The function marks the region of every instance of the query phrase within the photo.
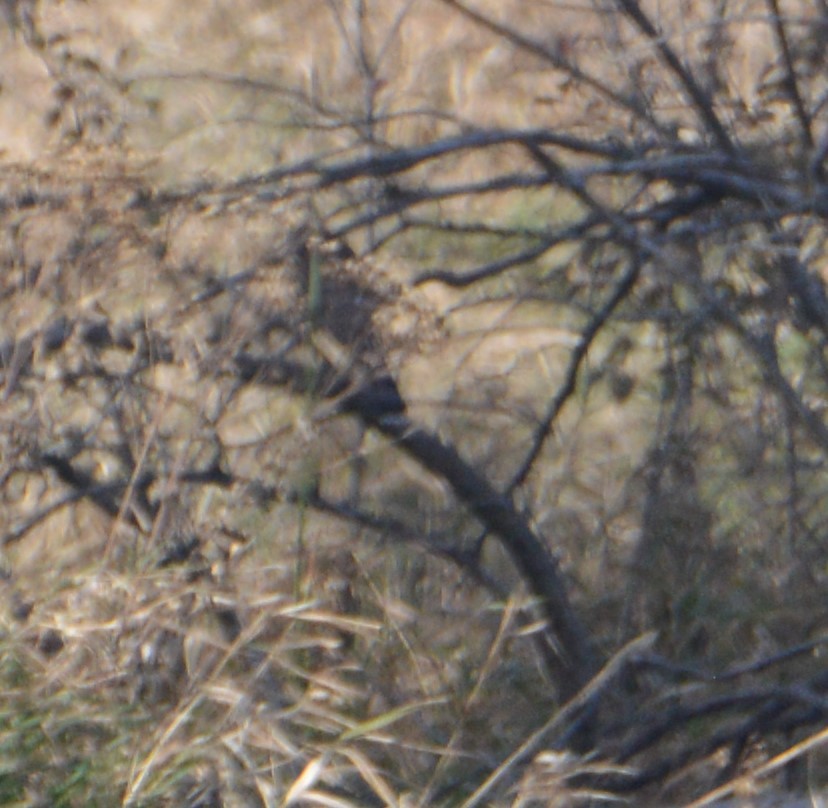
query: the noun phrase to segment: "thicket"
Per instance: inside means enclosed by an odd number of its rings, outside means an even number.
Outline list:
[[[310,4],[193,4],[140,38],[95,3],[19,3],[6,7],[6,47],[41,70],[43,147],[34,161],[6,161],[0,183],[0,520],[5,608],[0,639],[0,802],[32,805],[577,805],[599,800],[704,805],[764,790],[769,801],[823,788],[819,749],[825,739],[826,425],[828,298],[825,292],[828,134],[825,2],[696,0],[692,2],[330,2]]]

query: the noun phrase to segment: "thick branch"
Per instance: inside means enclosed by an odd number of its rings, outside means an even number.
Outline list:
[[[543,541],[532,529],[510,500],[497,491],[486,478],[463,459],[454,447],[442,441],[439,437],[413,425],[406,417],[400,415],[375,417],[359,413],[368,424],[375,427],[426,468],[447,481],[459,499],[465,503],[490,532],[498,537],[532,591],[539,599],[558,646],[556,683],[562,699],[568,699],[587,683],[598,667],[595,651],[569,600],[559,567]]]

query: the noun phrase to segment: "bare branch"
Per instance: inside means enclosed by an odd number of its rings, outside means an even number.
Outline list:
[[[665,39],[642,10],[637,0],[617,0],[619,6],[636,25],[655,45],[664,61],[679,81],[692,103],[693,109],[697,112],[708,129],[712,133],[721,149],[731,156],[737,156],[739,152],[713,109],[712,101],[698,84],[692,74],[684,65]]]
[[[486,478],[463,459],[455,448],[413,424],[403,416],[376,417],[371,413],[358,413],[368,424],[376,428],[425,467],[448,483],[461,501],[465,503],[491,533],[497,536],[540,602],[558,648],[555,682],[562,698],[568,699],[589,681],[597,666],[596,653],[571,605],[557,564],[543,543],[507,497],[497,492]]]
[[[799,83],[779,5],[777,0],[766,0],[771,14],[771,23],[782,57],[784,73],[783,84],[799,121],[801,132],[803,149],[811,149],[814,144],[810,115],[806,109],[799,87]]]
[[[635,117],[645,121],[654,129],[658,129],[657,123],[650,117],[645,107],[640,104],[636,98],[625,96],[615,90],[599,78],[584,71],[565,57],[560,49],[554,49],[529,37],[522,34],[510,26],[496,21],[481,12],[475,10],[458,0],[440,0],[445,4],[455,9],[484,28],[525,50],[542,58],[555,68],[571,76],[574,81],[582,83],[613,103],[628,111]]]
[[[633,257],[627,269],[605,303],[583,330],[577,344],[571,353],[568,367],[562,384],[534,432],[529,452],[513,475],[506,489],[508,495],[524,483],[541,452],[564,405],[574,392],[580,367],[592,343],[617,307],[632,291],[639,276],[641,268],[641,260]]]

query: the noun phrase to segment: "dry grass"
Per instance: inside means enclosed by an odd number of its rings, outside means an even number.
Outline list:
[[[31,804],[93,804],[101,793],[129,804],[278,804],[287,799],[345,804],[397,803],[404,793],[463,791],[464,773],[493,751],[478,728],[494,721],[498,748],[518,740],[523,723],[510,720],[511,711],[538,709],[532,693],[545,686],[511,617],[456,571],[391,541],[360,537],[339,522],[281,500],[283,493],[301,485],[308,457],[315,457],[326,495],[346,494],[351,453],[360,449],[365,468],[364,497],[413,516],[412,533],[446,509],[439,489],[411,487],[423,475],[394,457],[390,447],[363,443],[350,423],[315,419],[308,402],[265,388],[237,391],[221,370],[269,316],[297,305],[286,269],[273,265],[235,298],[191,307],[186,301],[204,290],[204,275],[225,277],[262,260],[292,230],[294,207],[223,217],[221,225],[184,207],[159,217],[139,204],[142,180],[95,162],[55,175],[27,170],[5,176],[10,196],[34,187],[45,201],[22,209],[7,221],[4,338],[13,351],[33,351],[16,378],[7,374],[2,418],[9,450],[3,513],[8,569],[3,657],[7,710],[3,733],[4,801]],[[167,469],[150,492],[165,503],[151,521],[137,530],[126,498],[114,520],[91,502],[73,503],[36,458],[59,449],[72,457],[75,440],[81,451],[73,459],[100,483],[140,477],[143,469]],[[237,482],[230,488],[189,488],[173,481],[175,472],[207,461],[217,438],[222,442],[225,465]],[[412,344],[392,308],[388,311],[389,346]],[[512,661],[506,670],[480,668],[487,653],[498,659],[508,638]],[[403,321],[424,322],[425,310],[402,306]],[[492,709],[501,687],[515,688],[508,704]],[[50,347],[56,323],[64,322],[63,343]],[[162,560],[191,554],[183,567]],[[149,351],[150,364],[140,367],[141,344]],[[436,738],[454,738],[445,749]],[[136,466],[124,465],[126,449]]]

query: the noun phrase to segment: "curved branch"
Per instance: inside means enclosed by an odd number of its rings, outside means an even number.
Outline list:
[[[523,483],[534,465],[561,410],[574,391],[580,366],[594,339],[617,307],[631,292],[638,278],[641,267],[641,258],[635,258],[604,305],[595,315],[583,331],[579,341],[572,353],[563,384],[554,398],[543,418],[535,430],[530,450],[510,481],[506,491],[510,493]]]
[[[496,491],[488,479],[463,459],[455,448],[438,437],[416,426],[404,415],[377,416],[372,413],[355,411],[362,420],[385,435],[424,467],[447,482],[460,500],[464,502],[489,531],[498,537],[532,592],[540,600],[544,614],[552,631],[557,652],[555,669],[551,671],[561,698],[569,699],[588,683],[598,667],[597,655],[592,642],[572,607],[557,563],[540,536],[536,534],[508,497]]]

